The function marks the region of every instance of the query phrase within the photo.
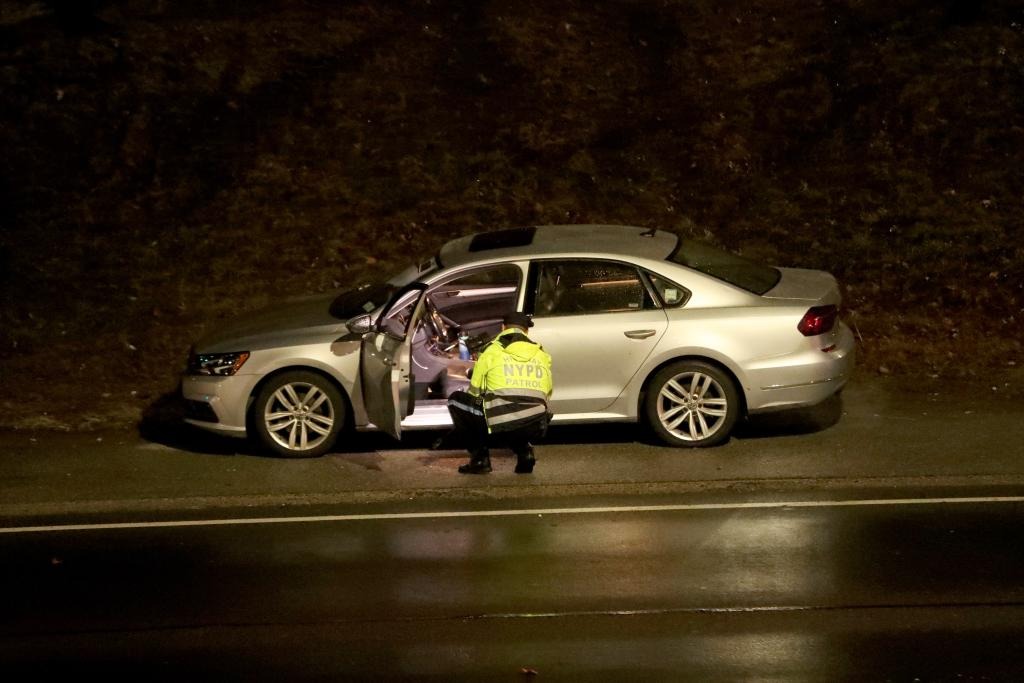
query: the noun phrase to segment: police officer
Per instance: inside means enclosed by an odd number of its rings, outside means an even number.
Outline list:
[[[529,316],[514,311],[504,317],[502,330],[480,355],[472,371],[469,391],[455,391],[449,397],[448,406],[455,428],[465,439],[470,455],[470,462],[459,467],[459,473],[480,474],[491,472],[488,444],[489,434],[502,438],[517,456],[516,473],[531,473],[536,460],[530,441],[543,435],[551,418],[547,402],[552,390],[551,357],[540,345],[530,340],[525,331],[534,325]]]

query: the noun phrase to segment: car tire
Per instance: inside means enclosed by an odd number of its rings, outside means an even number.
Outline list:
[[[288,371],[273,378],[261,388],[253,404],[250,416],[251,423],[262,444],[278,455],[290,458],[304,458],[321,456],[332,448],[349,419],[349,408],[340,390],[326,377],[310,371]]]
[[[645,417],[651,429],[660,440],[669,446],[696,448],[717,446],[727,441],[739,417],[741,410],[739,393],[732,377],[719,367],[706,362],[693,360],[675,362],[659,370],[650,381],[644,402]]]

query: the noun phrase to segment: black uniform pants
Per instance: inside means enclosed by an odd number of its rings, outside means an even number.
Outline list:
[[[547,419],[540,419],[521,428],[492,434],[488,433],[481,400],[462,390],[451,393],[448,400],[448,408],[456,431],[464,440],[471,455],[486,449],[490,445],[506,445],[518,456],[524,456],[528,454],[531,445],[530,441],[542,437],[546,431]]]

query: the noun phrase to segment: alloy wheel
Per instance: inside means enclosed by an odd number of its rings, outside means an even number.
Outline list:
[[[335,407],[327,393],[313,384],[299,381],[295,381],[283,385],[277,389],[266,403],[263,418],[267,434],[280,446],[291,451],[309,451],[321,446],[332,434],[335,421]]]
[[[698,442],[707,440],[714,436],[726,422],[729,411],[728,399],[724,388],[713,376],[699,371],[693,370],[677,374],[662,385],[657,398],[657,416],[664,429],[674,437],[687,442]]]

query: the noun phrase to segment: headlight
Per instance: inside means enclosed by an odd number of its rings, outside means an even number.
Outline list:
[[[187,373],[195,375],[222,376],[230,376],[236,374],[249,357],[250,353],[246,351],[238,352],[207,354],[190,353],[188,361]]]

